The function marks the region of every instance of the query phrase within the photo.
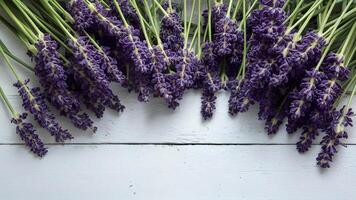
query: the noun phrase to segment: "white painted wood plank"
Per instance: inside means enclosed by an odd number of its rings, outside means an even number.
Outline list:
[[[253,108],[250,112],[242,114],[236,117],[230,117],[227,112],[227,103],[228,93],[223,93],[219,95],[215,117],[209,121],[203,121],[200,115],[200,92],[191,91],[185,97],[181,106],[175,111],[169,110],[160,100],[155,100],[147,104],[144,104],[136,101],[135,94],[129,94],[121,95],[123,103],[127,106],[125,112],[119,115],[110,111],[106,113],[105,117],[101,120],[96,120],[96,124],[99,128],[97,133],[93,135],[89,132],[84,132],[76,129],[64,118],[59,119],[63,122],[64,127],[69,128],[76,138],[70,142],[79,143],[185,143],[278,143],[291,144],[296,143],[299,137],[298,133],[292,136],[286,134],[284,124],[281,128],[281,130],[276,136],[267,136],[264,130],[264,122],[257,120],[257,110]],[[2,124],[0,139],[0,143],[16,143],[21,142],[15,133],[15,129],[13,125],[9,123],[8,114],[3,105],[0,105],[0,124]],[[350,137],[346,143],[356,143],[356,128],[349,128]],[[39,128],[39,132],[46,142],[53,142],[53,138],[49,137],[46,132]],[[21,101],[16,97],[11,97],[11,101],[19,111],[21,109]]]
[[[71,200],[76,200],[80,199],[91,200],[103,199],[108,200],[126,199],[145,200],[151,199],[162,200],[202,199],[207,200],[227,199],[272,200],[313,200],[317,199],[330,200],[338,199],[347,200],[353,200],[356,196],[354,185],[356,165],[356,146],[351,146],[346,150],[341,150],[332,168],[325,171],[321,170],[315,166],[314,161],[318,148],[313,148],[312,152],[304,156],[298,155],[292,146],[198,146],[122,145],[77,146],[73,145],[59,146],[51,146],[49,155],[42,160],[36,159],[25,151],[22,146],[7,146],[0,146],[0,164],[1,168],[0,189],[1,199],[12,200],[32,199]]]

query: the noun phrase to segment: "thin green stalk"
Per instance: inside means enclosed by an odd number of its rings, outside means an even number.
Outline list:
[[[0,85],[0,96],[6,106],[10,112],[10,113],[13,118],[18,116],[18,114],[13,107],[7,97],[5,93],[4,92],[3,88]]]
[[[5,51],[1,45],[0,48],[0,55],[2,55],[7,65],[10,69],[14,76],[17,80],[18,81],[20,81],[20,78],[16,72],[16,71],[9,59],[7,53],[6,55]]]
[[[137,5],[136,0],[132,0],[134,1],[131,1],[134,8],[135,8],[136,12],[139,16],[140,24],[141,24],[141,28],[144,34],[144,36],[147,42],[148,47],[151,49],[152,47],[151,42],[146,29],[145,26],[145,25],[142,19],[143,19],[143,17]],[[150,13],[150,11],[146,9],[147,10],[145,11]],[[147,4],[145,0],[145,6],[146,8],[146,4]],[[156,29],[154,32],[156,33]],[[159,40],[159,38],[156,39]],[[149,13],[148,15],[150,15]],[[151,17],[150,18],[151,20]],[[153,23],[153,20],[152,21]],[[154,24],[153,25],[154,27]]]
[[[161,6],[160,2],[156,1],[158,0],[153,0],[154,2],[161,11],[165,16],[169,16],[169,15],[165,9]]]
[[[27,69],[33,72],[34,71],[32,66],[31,66],[24,62],[20,59],[11,53],[1,39],[0,40],[0,46],[9,57],[17,62],[23,66]]]
[[[184,11],[183,10],[184,13],[184,32],[185,30],[184,35],[186,35],[187,25],[187,0],[184,0],[184,6],[183,4],[184,9],[183,7]]]
[[[72,52],[72,49],[68,47],[68,45],[64,42],[54,33],[48,28],[51,25],[46,25],[41,22],[38,16],[36,16],[33,14],[34,15],[30,15],[35,22],[45,31],[48,33],[59,43],[69,52]],[[30,13],[31,13],[31,10],[25,6],[22,2],[20,5],[21,6],[22,6],[25,12]],[[57,30],[56,32],[58,32]]]
[[[356,43],[356,40],[353,45],[350,46],[350,48],[352,48],[352,49],[349,54],[347,54],[344,62],[345,66],[353,66],[353,63],[350,63],[352,59],[356,52],[356,48],[353,48],[351,47],[355,47]]]
[[[117,0],[113,0],[115,6],[119,14],[121,19],[123,22],[125,27],[128,28],[129,26],[129,25],[121,9],[119,4],[118,4]],[[93,5],[89,2],[92,7]]]
[[[17,26],[22,32],[22,33],[26,35],[26,36],[30,41],[34,43],[37,39],[36,35],[34,33],[30,32],[26,29],[24,24],[17,18],[6,4],[4,1],[5,0],[0,0],[0,5],[5,11],[10,18],[14,21]]]
[[[296,7],[293,11],[284,22],[285,25],[288,21],[289,22],[289,26],[291,26],[299,13],[300,13],[300,10],[299,10],[302,5],[304,2],[304,0],[300,0]]]
[[[242,2],[241,4],[241,0],[238,0],[238,1],[235,7],[232,19],[236,19],[237,18],[238,10],[240,9]]]
[[[333,105],[336,107],[340,102],[345,95],[346,95],[349,90],[350,87],[355,84],[356,79],[356,75],[354,75],[350,81],[348,83],[345,88],[344,88],[342,93],[337,99]]]
[[[66,11],[57,1],[58,0],[50,0],[50,3],[52,3],[54,7],[60,11],[63,16],[64,14],[64,16],[70,23],[74,23],[75,21],[73,17],[72,18],[71,14]]]
[[[245,75],[246,62],[247,50],[247,30],[246,23],[244,23],[243,28],[244,29],[243,32],[244,42],[243,47],[244,45],[243,54],[243,58],[241,67],[243,68],[242,71],[242,76],[244,79]],[[246,0],[242,0],[243,2],[243,17],[246,21]]]
[[[33,21],[29,15],[23,10],[21,5],[19,4],[18,0],[13,0],[13,2],[23,15],[30,24],[37,34],[38,38],[39,36],[40,38],[43,33],[42,32]]]
[[[292,30],[296,28],[299,24],[303,22],[303,19],[304,21],[306,17],[307,18],[310,14],[311,16],[312,11],[314,14],[315,9],[319,6],[322,1],[323,0],[316,0],[306,13],[295,23],[291,26],[290,26],[286,32],[288,33]]]
[[[341,49],[340,48],[339,54],[344,55],[345,55],[350,46],[354,45],[353,44],[353,42],[351,42],[355,39],[356,29],[356,22],[354,22],[354,23],[346,39],[345,39]]]
[[[324,17],[323,15],[323,21],[321,27],[319,27],[319,34],[323,33],[325,26],[333,10],[336,3],[336,2],[337,1],[333,0],[333,2],[329,8],[328,6],[328,11],[325,15]],[[329,1],[330,3],[330,0]]]
[[[186,49],[188,41],[190,31],[192,20],[194,13],[195,6],[196,0],[193,0],[193,3],[190,15],[190,17],[189,21],[187,25],[187,29],[185,34],[184,49]]]
[[[353,2],[354,1],[350,1],[347,5],[345,9],[338,18],[338,19],[334,25],[335,26],[331,27],[331,31],[332,30],[330,34],[327,39],[327,41],[330,40],[331,37],[332,39],[333,35],[337,29],[343,18],[348,9],[351,5]]]
[[[354,85],[353,89],[348,101],[345,111],[347,112],[348,110],[351,106],[352,100],[356,92],[356,85]]]
[[[322,56],[317,65],[315,69],[318,71],[323,62],[330,49],[333,42],[334,41],[330,41],[335,39],[334,35],[340,23],[343,18],[344,15],[347,11],[350,6],[351,6],[352,2],[351,0],[338,18],[337,22],[335,24],[332,28],[332,30],[328,38],[326,38],[326,40],[328,43],[328,44],[322,55]]]
[[[49,5],[48,0],[44,0],[42,1],[41,1],[43,6],[46,8],[49,13],[50,13],[57,24],[62,30],[71,40],[75,42],[76,41],[78,40],[68,31],[66,26],[64,25],[63,24],[61,20],[57,17],[56,12],[53,8]]]
[[[198,29],[197,38],[198,36],[197,40],[198,38],[197,45],[198,50],[197,53],[199,59],[200,57],[202,52],[201,45],[201,12],[200,14],[201,10],[201,0],[198,0],[198,24],[197,22]]]
[[[345,21],[349,21],[349,17],[350,19],[354,19],[356,14],[356,7],[354,8],[349,11],[344,15],[344,19]],[[334,25],[338,19],[337,18],[330,21],[326,24],[326,27],[329,27]]]
[[[229,2],[226,16],[229,18],[230,17],[230,13],[232,8],[233,2],[233,0],[229,0]],[[199,9],[198,9],[199,11],[201,10]]]
[[[191,40],[190,46],[189,47],[190,52],[191,51],[195,43],[195,41],[197,37],[198,33],[198,29],[197,28],[194,32],[193,36]]]
[[[208,16],[208,30],[209,42],[212,42],[212,12],[210,3],[208,1],[208,13],[209,11]]]

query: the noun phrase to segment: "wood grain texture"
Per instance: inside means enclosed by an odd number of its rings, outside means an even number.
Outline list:
[[[49,146],[50,155],[41,160],[35,159],[31,154],[25,153],[22,146],[0,146],[0,163],[1,167],[0,190],[1,199],[12,200],[28,199],[75,200],[81,199],[90,200],[104,199],[109,200],[126,199],[145,200],[158,199],[181,200],[215,200],[219,199],[228,200],[244,199],[253,200],[313,200],[317,199],[330,200],[338,199],[345,200],[354,200],[356,196],[356,191],[353,186],[356,178],[356,146],[350,146],[347,151],[341,151],[337,158],[336,165],[328,171],[323,171],[316,167],[314,158],[320,148],[313,148],[311,152],[303,156],[298,155],[292,146],[199,146],[123,145],[79,145]]]

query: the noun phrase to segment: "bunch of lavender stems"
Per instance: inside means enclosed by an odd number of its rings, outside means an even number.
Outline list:
[[[128,0],[72,0],[63,2],[58,0],[47,0],[36,3],[17,0],[10,2],[0,0],[1,8],[8,18],[0,17],[27,47],[36,64],[33,68],[11,54],[4,44],[0,43],[3,57],[10,58],[35,73],[43,89],[40,95],[37,89],[32,92],[45,98],[77,127],[84,130],[89,129],[96,130],[91,119],[82,109],[83,104],[98,117],[102,117],[106,108],[121,112],[124,108],[115,92],[111,90],[111,83],[117,83],[137,93],[139,101],[148,102],[152,96],[162,98],[169,108],[175,109],[188,89],[202,89],[201,115],[205,120],[213,117],[218,92],[223,89],[230,91],[229,112],[232,116],[249,110],[250,105],[258,104],[260,108],[258,118],[266,121],[265,128],[268,134],[276,134],[284,119],[287,119],[286,129],[289,134],[302,130],[297,150],[302,153],[308,150],[318,134],[324,134],[321,143],[322,149],[317,158],[317,163],[321,168],[329,167],[338,146],[346,136],[345,128],[351,125],[352,112],[350,107],[352,96],[343,109],[339,110],[344,95],[355,93],[355,22],[356,11],[355,4],[349,0],[340,1],[324,0],[311,1],[307,0],[292,1],[278,0],[226,0],[207,1],[205,8],[201,0],[181,1],[183,10],[172,0],[152,0],[148,1]],[[28,94],[26,82],[20,80],[17,84],[21,93]]]

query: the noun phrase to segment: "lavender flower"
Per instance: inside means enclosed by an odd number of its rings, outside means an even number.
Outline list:
[[[75,58],[75,61],[82,72],[84,72],[86,76],[90,77],[95,83],[96,84],[103,88],[107,88],[109,87],[109,83],[108,78],[105,73],[101,66],[101,61],[102,57],[99,51],[94,46],[90,44],[90,42],[88,38],[84,36],[80,36],[78,39],[74,40],[70,40],[69,44],[73,49],[74,53],[73,54]]]
[[[35,154],[40,157],[43,157],[48,151],[44,144],[37,134],[36,135],[35,130],[32,124],[24,122],[27,116],[27,112],[20,115],[11,119],[11,123],[15,124],[16,126],[16,132],[25,143],[28,148]]]
[[[166,77],[163,71],[167,69],[167,63],[163,54],[163,53],[159,47],[156,46],[151,49],[150,50],[150,63],[152,70],[153,68],[152,78],[152,82],[154,91],[158,94],[156,95],[162,97],[167,101],[165,102],[169,102],[173,99],[171,92],[168,87],[169,87],[167,82],[166,81]]]
[[[341,144],[341,140],[343,139],[347,139],[348,135],[346,131],[345,130],[348,126],[352,126],[352,120],[351,118],[354,114],[351,109],[350,109],[346,111],[344,106],[343,108],[342,108],[338,111],[334,110],[332,116],[332,121],[331,121],[329,126],[326,131],[326,136],[324,136],[321,142],[322,148],[321,152],[319,153],[317,159],[316,157],[317,163],[318,165],[323,168],[329,168],[333,158],[336,153],[337,153],[337,149],[336,148]]]
[[[177,86],[181,88],[189,88],[193,86],[194,80],[194,73],[195,69],[197,66],[198,62],[194,54],[188,50],[182,50],[178,53],[181,55],[177,57],[176,72],[179,76],[179,78],[177,81]]]
[[[35,72],[41,84],[44,88],[45,95],[51,104],[59,110],[61,114],[76,120],[71,120],[74,125],[79,128],[85,130],[88,128],[92,128],[93,123],[89,117],[83,118],[73,117],[77,115],[80,110],[80,103],[78,98],[68,90],[67,79],[67,73],[64,69],[64,66],[57,51],[58,45],[56,41],[52,40],[48,34],[44,34],[42,38],[40,38],[36,45],[38,52],[35,57],[36,64],[35,68]]]
[[[344,63],[344,57],[341,55],[336,54],[331,52],[331,53],[328,54],[323,63],[321,67],[321,70],[325,73],[326,73],[329,78],[331,79],[333,78],[342,81],[344,81],[348,79],[350,71],[343,63]]]
[[[324,110],[328,110],[328,108],[332,107],[333,103],[334,103],[341,92],[342,91],[341,87],[335,78],[331,79],[323,79],[317,87],[316,98],[317,104],[319,109]]]
[[[262,0],[260,1],[262,5],[272,7],[278,8],[282,8],[286,2],[286,0]]]
[[[239,85],[235,86],[231,93],[229,100],[229,112],[231,115],[235,115],[240,112],[246,112],[249,108],[249,106],[254,104],[254,100],[252,99],[250,95],[251,91],[250,92],[251,87],[250,86],[247,82],[246,80],[242,80],[237,84]]]
[[[296,144],[298,152],[303,153],[307,151],[308,151],[312,144],[312,143],[319,134],[318,129],[317,127],[311,124],[303,127],[303,131],[301,134],[300,139]]]
[[[311,31],[307,33],[306,33],[298,43],[297,41],[296,48],[299,53],[300,51],[300,57],[301,61],[299,66],[302,67],[306,67],[315,66],[316,63],[320,60],[322,49],[325,46],[326,42],[324,38],[320,35],[312,31]]]
[[[167,45],[168,48],[173,50],[176,51],[183,48],[184,38],[182,37],[183,31],[182,23],[178,14],[175,10],[168,10],[168,16],[165,16],[162,18],[160,32],[160,37],[163,43]]]
[[[55,119],[54,114],[50,113],[48,108],[44,100],[43,95],[38,88],[34,88],[30,90],[26,84],[30,81],[28,80],[24,83],[20,82],[20,81],[13,85],[18,88],[18,91],[22,99],[23,103],[23,107],[29,112],[34,115],[35,120],[39,123],[39,125],[47,130],[51,135],[55,137],[56,142],[63,142],[68,139],[72,139],[73,137],[68,131],[63,129]]]
[[[215,105],[217,97],[215,96],[214,92],[212,92],[208,90],[203,90],[203,93],[201,99],[202,100],[201,113],[205,121],[206,120],[212,118],[214,110],[216,109],[216,107]]]
[[[269,116],[266,121],[265,126],[265,130],[267,131],[268,135],[276,134],[278,132],[279,128],[282,123],[285,116],[282,111],[282,113],[277,113],[277,114],[273,116]]]
[[[212,9],[212,18],[213,24],[211,25],[213,25],[222,19],[226,17],[227,13],[227,8],[225,4],[221,2],[217,2],[216,0],[214,7]]]
[[[125,51],[127,54],[131,59],[134,64],[136,71],[143,73],[149,73],[153,70],[152,69],[149,64],[149,60],[147,56],[148,54],[149,56],[149,51],[147,46],[145,42],[144,42],[139,38],[135,32],[137,32],[133,27],[129,27],[124,29],[124,37],[123,37],[119,40],[123,48],[127,50]]]
[[[316,70],[306,71],[306,75],[302,80],[300,86],[299,95],[305,99],[306,101],[310,101],[315,98],[314,97],[316,93],[316,87],[323,77],[323,74]]]
[[[102,87],[101,85],[97,85],[93,80],[86,76],[86,74],[81,67],[77,65],[73,65],[72,69],[70,73],[78,86],[78,87],[83,98],[84,104],[95,113],[98,118],[102,117],[106,106],[118,112],[122,112],[124,108],[119,99],[112,91],[109,87]]]
[[[237,35],[238,33],[237,26],[235,21],[227,17],[220,19],[215,25],[215,29],[214,40],[215,45],[214,50],[217,55],[222,57],[231,54],[233,50],[233,45],[238,39]]]
[[[68,2],[67,7],[68,11],[70,12],[72,17],[74,18],[75,24],[76,29],[81,30],[87,30],[93,28],[96,24],[98,22],[96,17],[94,13],[88,7],[84,0],[72,0]]]
[[[105,72],[105,73],[109,80],[114,82],[121,83],[125,80],[125,77],[119,67],[118,64],[117,60],[110,56],[111,52],[109,47],[103,47],[102,50],[104,51],[100,52],[100,54],[102,56],[102,60],[101,67]]]
[[[249,27],[251,27],[252,31],[258,39],[258,40],[271,44],[275,44],[275,43],[285,32],[285,28],[284,24],[283,24],[286,18],[286,15],[284,10],[280,8],[263,7],[262,9],[253,11],[250,16],[248,20]]]

